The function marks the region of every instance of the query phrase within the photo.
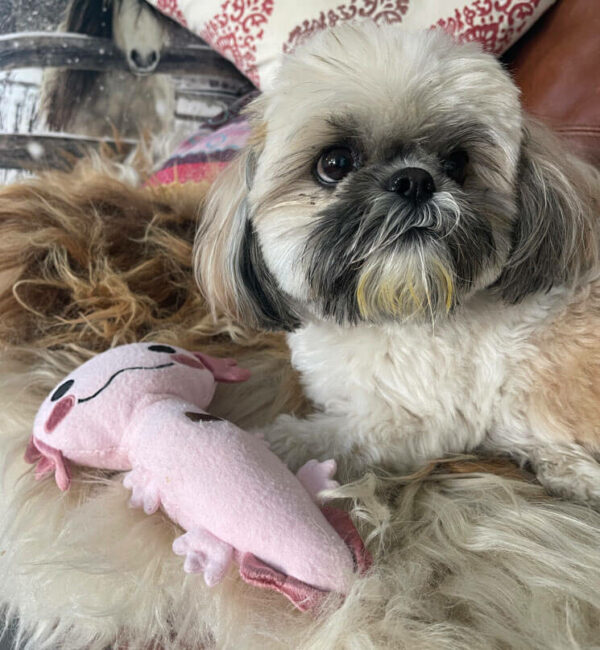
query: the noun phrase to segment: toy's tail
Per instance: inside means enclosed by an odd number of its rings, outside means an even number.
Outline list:
[[[284,574],[263,562],[250,553],[244,553],[240,560],[240,573],[243,580],[256,586],[271,589],[283,594],[301,611],[307,611],[317,608],[328,593]],[[372,564],[372,559],[350,517],[347,512],[327,506],[323,506],[322,511],[325,517],[347,545],[352,555],[356,572],[360,575],[365,574]]]
[[[33,464],[37,463],[35,474],[36,480],[41,479],[54,471],[57,486],[63,491],[67,490],[70,486],[71,478],[68,462],[64,459],[63,455],[60,451],[49,446],[37,439],[32,435],[29,441],[25,454],[25,458],[26,462]]]

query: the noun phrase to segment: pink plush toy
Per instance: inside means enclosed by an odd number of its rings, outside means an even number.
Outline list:
[[[184,570],[191,573],[203,572],[208,585],[221,581],[234,558],[245,581],[282,592],[302,611],[317,605],[325,592],[345,593],[355,570],[366,570],[370,559],[346,512],[316,507],[319,491],[338,485],[332,478],[336,468],[334,461],[309,461],[294,476],[260,438],[206,412],[215,390],[215,382],[237,382],[246,380],[250,374],[233,362],[160,344],[142,343],[121,346],[98,355],[70,374],[45,400],[37,415],[25,459],[37,465],[35,475],[39,479],[53,472],[60,490],[68,490],[71,480],[69,461],[98,468],[128,471],[123,484],[132,490],[131,503],[151,514],[160,507],[187,532],[173,542],[174,553],[185,556]]]

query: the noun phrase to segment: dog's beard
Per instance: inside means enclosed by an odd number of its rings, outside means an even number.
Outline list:
[[[309,235],[305,251],[305,261],[311,301],[321,315],[341,323],[400,321],[421,317],[431,319],[448,313],[473,286],[486,269],[496,264],[497,248],[488,216],[507,223],[511,207],[499,198],[495,210],[490,207],[489,193],[482,193],[472,192],[467,199],[464,192],[438,191],[434,198],[417,207],[388,192],[375,191],[373,183],[354,183],[344,191],[344,196],[319,214],[318,222]]]

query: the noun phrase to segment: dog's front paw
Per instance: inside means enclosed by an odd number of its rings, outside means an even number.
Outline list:
[[[582,446],[572,444],[548,448],[546,447],[534,450],[531,455],[531,461],[539,481],[549,492],[563,498],[589,504],[600,509],[600,465]]]

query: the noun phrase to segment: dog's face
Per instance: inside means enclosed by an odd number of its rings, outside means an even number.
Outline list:
[[[284,63],[274,89],[258,99],[253,108],[254,136],[245,154],[214,191],[198,240],[197,263],[209,297],[250,322],[289,329],[305,318],[332,319],[343,324],[439,318],[501,279],[518,300],[525,290],[507,270],[508,259],[518,245],[516,231],[524,228],[532,246],[536,243],[529,224],[517,224],[523,201],[518,189],[525,171],[522,153],[523,125],[517,89],[495,58],[473,45],[459,46],[440,33],[405,33],[394,27],[345,27],[321,35]],[[226,262],[218,261],[223,248]],[[538,266],[550,263],[540,258]]]

